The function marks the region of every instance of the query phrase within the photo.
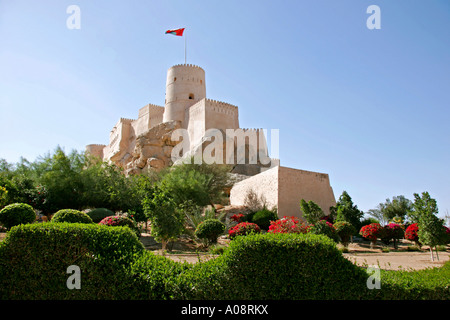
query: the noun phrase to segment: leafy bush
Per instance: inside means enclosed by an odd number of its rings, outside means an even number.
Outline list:
[[[248,235],[252,233],[259,233],[262,231],[261,230],[257,224],[248,222],[242,222],[231,228],[230,229],[228,233],[230,239],[234,239],[235,237],[244,235]]]
[[[347,247],[351,236],[356,233],[356,230],[354,226],[350,223],[346,221],[338,221],[333,225],[336,231],[336,232],[340,239],[342,244],[346,247]]]
[[[124,216],[117,215],[115,216],[109,216],[103,219],[99,222],[100,225],[113,226],[124,226],[128,227],[133,231],[139,236],[140,234],[139,230],[135,223],[132,219],[129,218]]]
[[[5,206],[0,212],[0,222],[5,228],[9,229],[14,226],[21,224],[31,223],[36,219],[36,215],[33,208],[29,205],[24,203],[15,203]]]
[[[181,274],[175,287],[178,291],[174,298],[179,299],[261,300],[266,299],[272,300],[327,299],[358,299],[364,296],[367,290],[366,285],[367,274],[364,270],[356,266],[344,257],[336,247],[335,243],[327,237],[319,235],[307,234],[278,234],[266,233],[249,235],[245,237],[238,237],[231,242],[227,250],[220,256],[213,260],[195,265]]]
[[[277,213],[266,208],[263,208],[263,209],[255,213],[252,218],[252,222],[256,224],[263,230],[268,230],[271,223],[271,221],[276,221],[278,218]]]
[[[55,213],[52,217],[51,222],[62,223],[60,222],[79,223],[93,223],[93,220],[85,213],[77,210],[71,209],[62,209]]]
[[[339,238],[332,224],[324,220],[319,220],[313,225],[308,228],[308,233],[310,233],[320,235],[324,235],[336,242],[339,242]]]
[[[127,271],[132,262],[144,251],[144,247],[137,238],[128,228],[122,227],[111,228],[106,226],[94,224],[66,223],[42,223],[36,224],[19,225],[11,229],[4,240],[0,245],[0,299],[124,299],[138,297],[140,293],[134,288],[135,280]],[[81,271],[81,290],[69,290],[65,284],[68,278],[67,269],[71,264],[79,267]]]
[[[93,221],[94,223],[98,223],[103,219],[109,216],[114,216],[114,212],[108,209],[104,208],[97,208],[90,210],[87,214]]]
[[[243,214],[243,216],[239,216],[240,218],[240,222],[248,222],[252,223],[253,217],[255,215],[256,211],[252,212],[246,213],[248,214]]]
[[[216,243],[219,236],[220,235],[225,231],[225,226],[223,223],[216,219],[208,219],[200,223],[195,231],[195,236],[203,240],[208,244]]]

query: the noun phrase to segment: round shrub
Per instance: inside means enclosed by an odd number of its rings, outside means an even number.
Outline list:
[[[103,219],[109,216],[114,216],[114,212],[108,209],[104,208],[97,208],[90,210],[87,214],[93,221],[94,223],[98,223]]]
[[[120,299],[131,299],[146,293],[136,286],[135,276],[128,274],[127,269],[139,255],[146,251],[134,233],[127,228],[123,227],[112,228],[96,224],[72,223],[35,223],[13,227],[4,240],[0,245],[0,300],[10,299],[15,300],[21,299],[30,300],[60,300],[73,299],[77,300]],[[69,276],[66,271],[71,264],[79,267],[81,271],[81,290],[69,290],[66,284]]]
[[[55,213],[52,217],[51,222],[60,223],[64,222],[75,223],[93,223],[93,220],[85,213],[78,210],[70,209],[62,209]]]
[[[119,215],[114,215],[116,216],[109,216],[101,220],[98,224],[102,225],[111,226],[124,226],[128,227],[138,235],[139,237],[140,233],[138,228],[136,225],[133,220],[127,217]]]
[[[36,215],[32,206],[24,203],[16,203],[5,206],[0,212],[0,222],[5,228],[9,229],[14,226],[22,224],[32,223],[36,219]]]
[[[335,229],[332,224],[324,220],[319,220],[318,222],[313,225],[308,229],[308,233],[310,233],[318,235],[324,235],[336,242],[339,242],[339,238],[337,234]]]
[[[200,239],[204,240],[209,244],[217,242],[217,238],[225,231],[225,226],[223,223],[216,219],[206,219],[198,225],[195,231],[195,236]]]
[[[268,230],[271,223],[271,221],[276,221],[278,218],[277,214],[273,211],[264,208],[253,215],[252,220],[251,222],[255,223],[263,230]]]
[[[228,233],[230,239],[233,239],[238,236],[243,236],[248,235],[252,233],[260,233],[261,231],[260,227],[257,224],[248,222],[242,222],[231,228],[230,229]]]
[[[356,228],[350,223],[346,221],[338,221],[333,225],[336,231],[336,232],[340,239],[342,244],[346,247],[347,247],[349,242],[352,235],[356,233]]]

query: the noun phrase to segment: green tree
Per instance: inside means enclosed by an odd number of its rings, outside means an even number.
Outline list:
[[[185,203],[190,200],[195,204],[201,206],[211,205],[222,202],[224,198],[224,192],[226,188],[230,186],[229,172],[230,168],[228,166],[213,164],[193,164],[183,164],[172,167],[162,178],[159,184],[162,189],[171,194],[174,200],[178,204]]]
[[[361,226],[361,219],[365,213],[358,209],[357,205],[353,204],[352,198],[350,196],[345,190],[342,194],[338,200],[336,206],[331,208],[331,211],[335,213],[336,217],[336,221],[345,221],[351,223],[355,227],[356,231],[359,231]]]
[[[88,160],[86,168],[81,173],[85,193],[83,193],[83,205],[96,208],[104,207],[114,211],[121,211],[125,212],[129,210],[135,209],[136,202],[140,203],[140,200],[136,200],[136,195],[132,178],[125,176],[122,169],[113,164],[111,164],[104,162],[92,162],[92,158]]]
[[[431,260],[434,261],[433,248],[441,244],[445,244],[446,240],[446,235],[444,227],[444,220],[437,217],[438,209],[436,200],[431,197],[428,192],[423,192],[421,196],[416,193],[414,194],[413,213],[410,219],[418,223],[418,229],[419,242],[430,247]],[[437,258],[439,259],[438,254],[436,249]]]
[[[310,224],[314,224],[318,222],[320,218],[324,216],[324,213],[320,206],[311,200],[307,202],[303,199],[302,198],[300,202],[300,206],[303,216],[304,219]]]
[[[178,207],[176,203],[170,195],[164,190],[155,185],[152,191],[143,200],[144,211],[151,223],[151,235],[158,241],[162,243],[163,250],[167,249],[167,244],[171,241],[175,240],[178,236],[182,234],[184,230],[184,214]]]
[[[408,213],[408,217],[411,223],[419,223],[420,217],[425,214],[429,214],[438,215],[438,210],[437,203],[435,199],[431,198],[428,192],[423,192],[421,196],[414,192],[414,201],[412,205],[412,210]]]
[[[384,217],[388,222],[393,220],[395,216],[404,219],[407,215],[412,209],[412,202],[408,199],[402,195],[398,196],[394,196],[391,200],[387,198],[385,203],[379,203],[379,207]]]
[[[43,161],[35,163],[35,173],[39,175],[38,179],[38,183],[46,188],[47,196],[45,203],[38,208],[48,214],[53,213],[59,210],[68,208],[73,209],[82,209],[83,205],[82,200],[83,198],[84,188],[81,177],[81,172],[84,165],[84,156],[80,153],[74,151],[67,156],[62,149],[58,147],[52,157],[44,158]]]

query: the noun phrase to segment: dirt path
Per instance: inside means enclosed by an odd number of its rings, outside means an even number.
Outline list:
[[[442,251],[438,252],[440,261],[436,261],[436,256],[434,262],[431,261],[431,257],[429,252],[408,252],[405,251],[401,252],[375,253],[360,253],[356,252],[352,253],[345,253],[342,255],[354,263],[361,266],[367,265],[371,266],[375,265],[380,267],[381,269],[392,270],[397,270],[401,269],[406,270],[412,269],[416,270],[434,267],[440,267],[447,261],[450,259],[450,253]]]

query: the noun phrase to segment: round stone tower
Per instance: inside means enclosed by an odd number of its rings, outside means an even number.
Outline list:
[[[180,65],[176,65],[170,68],[167,73],[165,108],[163,118],[163,122],[177,120],[182,122],[182,127],[186,129],[185,115],[187,109],[199,101],[206,97],[205,76],[205,72],[201,67],[190,64],[182,64]]]

